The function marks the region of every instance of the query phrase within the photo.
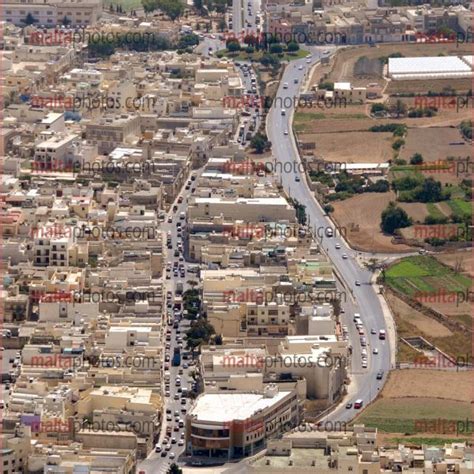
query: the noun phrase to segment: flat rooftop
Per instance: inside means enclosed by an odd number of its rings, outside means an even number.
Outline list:
[[[263,394],[243,393],[230,393],[204,394],[197,398],[196,403],[190,414],[195,417],[194,422],[204,421],[209,422],[229,422],[235,420],[245,420],[253,416],[259,410],[265,409],[270,407],[277,403],[290,393],[289,391],[283,391],[277,393],[273,398],[265,398]]]

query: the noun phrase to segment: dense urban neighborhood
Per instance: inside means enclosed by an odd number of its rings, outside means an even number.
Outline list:
[[[468,474],[474,470],[473,442],[472,208],[473,6],[464,0],[426,3],[409,0],[5,0],[2,20],[1,234],[0,259],[2,265],[0,429],[3,474],[128,474],[349,473]]]

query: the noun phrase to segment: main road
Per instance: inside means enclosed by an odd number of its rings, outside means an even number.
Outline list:
[[[272,144],[272,149],[275,160],[275,170],[279,174],[282,185],[288,195],[306,206],[306,212],[311,227],[317,235],[319,229],[334,228],[334,236],[325,238],[321,243],[323,251],[329,257],[338,273],[346,284],[356,309],[361,316],[365,329],[368,347],[368,367],[364,369],[358,360],[352,362],[352,377],[345,403],[340,405],[324,418],[331,421],[348,421],[354,417],[355,413],[353,409],[346,409],[344,404],[361,398],[366,404],[377,396],[391,367],[391,353],[388,339],[384,341],[378,338],[379,330],[384,329],[388,333],[385,319],[376,287],[371,281],[373,274],[359,265],[357,259],[357,253],[347,246],[346,242],[323,211],[306,182],[292,130],[292,120],[301,85],[306,81],[311,68],[322,56],[321,48],[311,48],[313,53],[310,57],[290,62],[286,68],[277,93],[277,97],[268,113],[266,125],[268,138]],[[346,312],[343,316],[343,323],[354,326],[353,315]],[[384,371],[383,380],[376,380],[376,373]],[[360,344],[359,337],[351,338],[354,346]],[[374,348],[378,349],[378,354],[372,354]],[[371,334],[372,329],[376,330],[377,334]]]

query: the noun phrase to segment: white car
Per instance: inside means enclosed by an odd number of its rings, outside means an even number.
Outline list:
[[[330,53],[330,51],[329,50],[325,50],[324,52],[323,50],[323,55],[329,55]]]
[[[361,286],[360,281],[356,280],[355,283],[356,286],[360,286],[360,284]]]
[[[301,70],[303,70],[303,66],[301,64],[298,69]]]
[[[374,348],[373,350],[373,354],[376,354],[374,355],[378,354],[379,350],[378,352],[378,348]]]
[[[348,259],[348,258],[347,254],[343,254],[342,257],[342,259]]]
[[[341,249],[341,246],[338,242],[335,246],[336,249]]]
[[[175,453],[171,452],[169,456],[169,457],[171,460],[175,459]]]
[[[306,61],[307,64],[310,64],[311,62],[310,58],[309,60],[308,58]]]
[[[284,135],[288,135],[288,130],[285,130],[284,133]]]
[[[364,369],[368,367],[367,361],[363,361],[362,364],[362,368],[364,368]]]
[[[178,442],[178,446],[183,446],[184,444],[184,440],[182,439],[181,438]]]

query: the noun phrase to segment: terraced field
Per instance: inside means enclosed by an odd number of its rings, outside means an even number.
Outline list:
[[[417,294],[435,294],[440,290],[451,293],[463,292],[469,289],[471,285],[470,279],[465,276],[456,273],[451,269],[442,265],[432,257],[423,256],[407,257],[385,271],[385,279],[387,284],[393,288],[409,296],[414,296]]]

